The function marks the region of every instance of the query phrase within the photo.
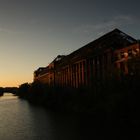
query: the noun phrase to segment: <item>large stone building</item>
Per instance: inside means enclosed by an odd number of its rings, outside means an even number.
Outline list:
[[[121,80],[125,75],[130,75],[134,73],[134,68],[129,67],[129,60],[133,59],[137,57],[138,58],[140,54],[140,46],[138,41],[128,35],[117,29],[116,29],[112,31],[95,40],[66,56],[62,55],[59,55],[46,67],[41,68],[37,69],[34,73],[34,81],[39,81],[47,84],[51,86],[72,87],[77,88],[82,86],[87,87],[91,87],[95,86],[99,84],[103,84],[110,80],[114,78],[117,80]],[[140,61],[137,61],[138,64]],[[137,68],[138,70],[139,72],[139,68]]]

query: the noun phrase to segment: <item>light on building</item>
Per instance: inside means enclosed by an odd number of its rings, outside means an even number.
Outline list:
[[[125,58],[128,57],[128,53],[126,52],[124,52],[124,56]]]

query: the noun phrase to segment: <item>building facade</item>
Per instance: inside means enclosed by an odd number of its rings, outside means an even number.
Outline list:
[[[35,71],[34,74],[34,81],[39,81],[47,84],[51,86],[71,87],[76,88],[83,87],[95,87],[99,85],[97,84],[103,84],[109,81],[113,78],[117,80],[121,80],[123,76],[127,75],[132,74],[132,69],[128,61],[134,58],[139,58],[140,54],[140,46],[138,41],[128,35],[117,29],[116,29],[112,31],[95,40],[66,56],[62,56],[60,55],[55,58],[47,67],[40,68]]]

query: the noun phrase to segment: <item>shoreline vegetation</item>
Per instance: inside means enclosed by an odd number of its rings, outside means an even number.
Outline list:
[[[30,84],[26,83],[20,85],[17,94],[18,97],[24,99],[28,100],[32,104],[44,106],[45,108],[57,111],[68,112],[77,112],[87,114],[94,114],[98,116],[114,117],[111,119],[119,120],[117,119],[123,120],[135,125],[140,124],[140,119],[139,110],[140,106],[139,97],[140,97],[139,93],[139,89],[140,85],[139,76],[138,76],[134,78],[127,78],[124,80],[120,82],[116,82],[111,81],[111,82],[103,86],[104,85],[99,85],[99,87],[95,89],[94,87],[90,88],[82,87],[77,89],[66,87],[68,88],[63,88],[55,86],[56,87],[49,87],[48,85],[38,82],[34,82]]]

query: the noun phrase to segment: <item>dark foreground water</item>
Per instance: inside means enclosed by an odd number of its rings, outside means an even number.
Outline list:
[[[112,125],[105,122],[105,124],[104,125],[104,120],[96,121],[96,118],[94,118],[94,115],[71,114],[70,114],[48,111],[43,108],[31,105],[26,101],[24,100],[19,99],[11,94],[6,94],[2,97],[0,97],[0,140],[82,140],[105,139],[110,137],[113,139],[117,138],[122,137],[122,134],[125,134],[125,130],[121,131],[121,126],[117,125],[117,127],[112,127]],[[126,139],[126,135],[124,135],[125,137]]]

